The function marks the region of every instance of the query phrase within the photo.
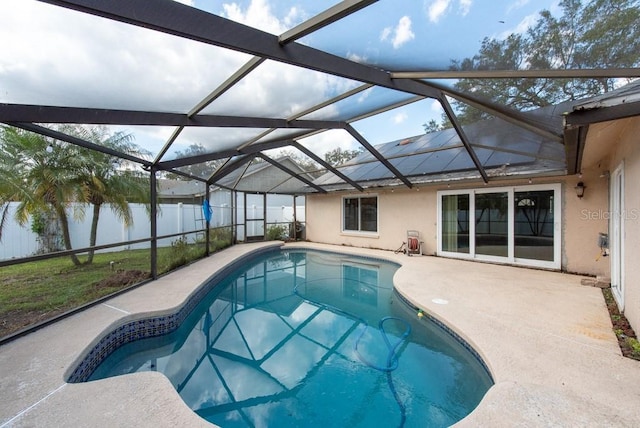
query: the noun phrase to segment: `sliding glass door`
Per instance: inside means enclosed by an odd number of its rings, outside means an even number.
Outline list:
[[[539,191],[532,191],[514,192],[514,256],[517,258],[550,261],[554,261],[554,190],[543,190]]]
[[[560,184],[553,185],[539,185],[456,191],[443,191],[438,193],[438,254],[448,256],[560,269],[560,237],[557,231],[561,230],[559,223],[560,193]]]
[[[508,197],[508,193],[504,192],[497,192],[493,193],[476,193],[475,198],[475,254],[493,256],[504,257],[508,257],[508,234],[509,230],[508,223],[509,218],[508,213],[509,208]]]
[[[462,253],[469,253],[469,195],[464,194],[460,195],[444,195],[442,198],[442,247],[444,251]]]

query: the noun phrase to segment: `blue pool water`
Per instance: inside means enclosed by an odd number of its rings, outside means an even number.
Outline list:
[[[292,250],[270,252],[253,258],[224,278],[196,307],[177,330],[166,335],[134,341],[120,347],[98,366],[89,380],[143,371],[159,371],[167,376],[185,402],[201,417],[223,427],[441,427],[448,426],[463,418],[475,408],[492,383],[486,369],[469,350],[426,317],[421,317],[392,290],[392,277],[398,266],[384,261],[317,251]]]

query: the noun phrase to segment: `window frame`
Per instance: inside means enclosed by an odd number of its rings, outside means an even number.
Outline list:
[[[365,195],[346,195],[341,198],[341,233],[351,235],[375,237],[379,237],[379,215],[380,209],[379,202],[379,198],[377,194],[369,194]],[[375,199],[376,203],[375,207],[376,209],[376,231],[368,231],[362,230],[362,206],[361,199],[371,199]],[[358,201],[357,223],[358,223],[357,229],[346,229],[345,208],[346,201],[350,199],[357,199]]]

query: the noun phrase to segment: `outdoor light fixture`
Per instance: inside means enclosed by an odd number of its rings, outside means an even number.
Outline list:
[[[574,188],[576,192],[576,194],[578,198],[582,198],[584,196],[584,192],[586,187],[582,181],[581,181],[577,183],[577,184]]]

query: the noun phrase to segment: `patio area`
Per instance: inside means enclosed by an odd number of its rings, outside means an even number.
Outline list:
[[[640,426],[637,405],[640,401],[640,363],[621,356],[600,289],[581,285],[581,276],[545,271],[425,256],[408,257],[395,252],[296,242],[285,247],[300,246],[388,259],[402,264],[394,278],[395,286],[410,302],[441,320],[469,342],[484,359],[496,382],[475,411],[457,426]],[[152,282],[0,347],[0,386],[4,398],[0,404],[0,427],[53,426],[210,426],[187,407],[163,374],[148,372],[78,384],[67,384],[64,380],[68,370],[97,337],[115,323],[155,311],[170,312],[181,304],[196,287],[225,265],[257,249],[281,244],[275,241],[234,246]]]

